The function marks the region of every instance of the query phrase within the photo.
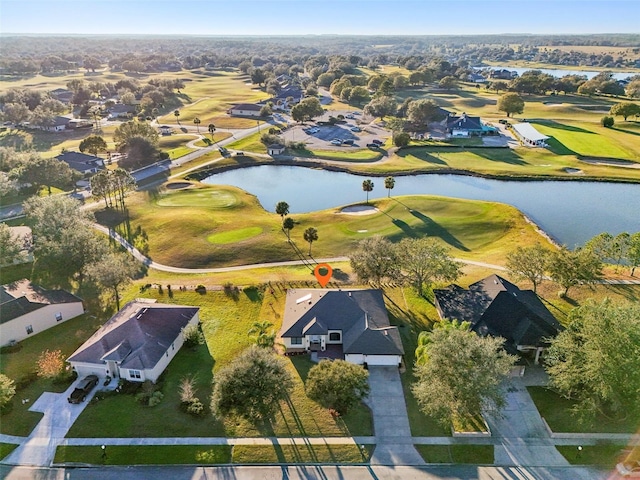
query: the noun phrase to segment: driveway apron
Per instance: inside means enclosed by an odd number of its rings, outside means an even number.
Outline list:
[[[374,423],[375,436],[377,445],[371,460],[371,465],[425,465],[424,461],[414,448],[399,371],[397,367],[375,366],[369,366],[369,383],[371,390],[366,402],[372,410]]]
[[[507,404],[503,412],[503,416],[499,418],[486,417],[493,437],[499,439],[501,443],[494,446],[494,462],[498,465],[560,466],[568,466],[569,464],[566,460],[555,448],[549,434],[535,405],[528,392],[524,381],[519,378],[512,378],[511,384],[508,388],[506,398]]]
[[[61,443],[71,427],[98,389],[93,390],[87,397],[86,401],[76,404],[70,404],[67,399],[75,387],[77,382],[73,383],[65,393],[57,393],[45,392],[37,399],[29,410],[44,413],[43,417],[23,444],[17,447],[8,457],[4,459],[3,463],[13,465],[50,466],[53,462],[57,446]]]

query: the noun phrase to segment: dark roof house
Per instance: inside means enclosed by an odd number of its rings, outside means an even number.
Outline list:
[[[288,351],[323,351],[330,347],[339,348],[345,360],[358,364],[381,365],[400,365],[404,352],[398,329],[390,324],[382,293],[377,289],[355,290],[311,289],[288,290],[282,327],[279,333]]]
[[[73,169],[85,175],[95,173],[105,168],[103,159],[99,157],[79,152],[69,151],[62,153],[55,158],[66,163]]]
[[[467,321],[471,323],[471,330],[482,336],[505,337],[504,348],[510,353],[514,353],[532,350],[536,351],[536,363],[542,350],[548,346],[548,340],[564,329],[556,319],[532,290],[520,290],[517,286],[494,274],[471,285],[466,289],[454,284],[444,289],[434,289],[436,307],[441,317],[450,320]]]
[[[156,380],[183,344],[183,329],[188,325],[198,324],[198,307],[151,303],[140,301],[132,301],[126,305],[74,352],[68,360],[80,376],[91,374],[102,376],[109,375],[123,378],[133,381]]]

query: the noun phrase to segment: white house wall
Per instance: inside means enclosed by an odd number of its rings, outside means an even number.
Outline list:
[[[17,342],[29,337],[36,335],[41,332],[82,314],[84,310],[82,302],[47,305],[39,309],[7,322],[3,323],[0,327],[0,343],[3,347],[13,341]],[[30,324],[34,331],[28,335],[26,329]],[[56,321],[56,313],[62,313],[62,320]]]
[[[345,354],[345,361],[355,364],[360,365],[364,364],[364,355],[362,354]]]
[[[173,359],[184,343],[184,338],[182,332],[181,332],[178,337],[173,341],[173,348],[170,344],[166,352],[152,369],[147,369],[143,371],[143,378],[138,381],[150,380],[155,383],[159,377]],[[188,325],[197,325],[199,322],[199,316],[197,312]],[[128,371],[127,370],[125,378],[129,379]]]
[[[260,111],[258,110],[238,110],[234,109],[230,111],[232,115],[250,116],[259,117],[260,115]]]

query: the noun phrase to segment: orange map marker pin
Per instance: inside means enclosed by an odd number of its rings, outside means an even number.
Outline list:
[[[324,288],[327,284],[331,278],[332,274],[332,270],[331,266],[325,263],[317,265],[314,270],[314,274],[320,285]],[[325,274],[321,273],[321,270],[326,270]]]

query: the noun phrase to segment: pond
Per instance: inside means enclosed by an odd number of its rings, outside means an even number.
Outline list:
[[[396,176],[392,195],[430,194],[469,199],[494,201],[513,205],[524,213],[556,240],[571,247],[582,244],[595,235],[604,231],[616,234],[623,231],[635,232],[640,230],[640,184],[617,184],[605,182],[559,181],[506,181],[467,176],[444,174],[423,174],[408,176]],[[263,207],[273,212],[277,201],[286,201],[290,206],[291,213],[310,212],[365,201],[365,193],[362,189],[362,182],[366,177],[346,173],[292,166],[276,166],[270,165],[233,170],[213,175],[202,181],[209,184],[233,185],[257,196]],[[375,188],[369,195],[370,199],[387,196],[383,177],[371,177]]]
[[[520,75],[527,71],[534,70],[538,70],[542,72],[559,78],[568,75],[577,75],[586,76],[588,80],[594,77],[603,71],[574,70],[568,69],[555,69],[514,67],[506,65],[491,67],[494,69],[499,69],[503,68],[508,70],[517,72]],[[622,80],[639,74],[639,72],[624,72],[612,71],[614,80]]]

